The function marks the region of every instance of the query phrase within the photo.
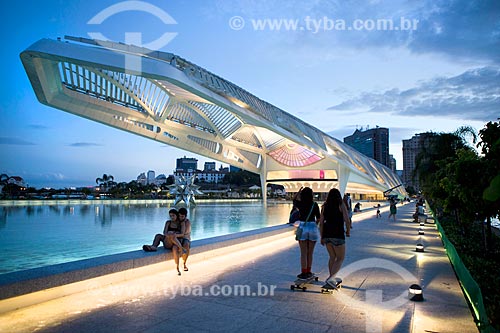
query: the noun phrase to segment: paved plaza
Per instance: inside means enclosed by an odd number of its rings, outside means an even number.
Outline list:
[[[0,331],[6,332],[222,332],[478,332],[472,316],[433,223],[425,224],[425,235],[418,235],[419,225],[412,222],[413,204],[398,207],[397,221],[388,220],[387,208],[382,209],[382,219],[376,219],[373,211],[354,216],[354,227],[347,241],[347,255],[340,276],[344,279],[343,288],[332,294],[321,294],[321,287],[327,275],[328,256],[325,248],[318,244],[315,251],[313,269],[321,278],[305,292],[291,290],[290,285],[300,271],[298,246],[293,236],[293,227],[287,232],[249,249],[222,252],[210,259],[198,259],[194,256],[187,272],[177,277],[172,261],[151,266],[151,276],[99,288],[95,286],[87,291],[0,315]],[[424,302],[408,301],[408,287],[415,282],[423,288]],[[425,244],[425,252],[417,253],[414,248],[418,242]]]

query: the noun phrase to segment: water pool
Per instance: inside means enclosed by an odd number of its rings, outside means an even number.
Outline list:
[[[0,250],[2,254],[0,261],[0,274],[44,266],[141,249],[142,245],[151,243],[154,235],[162,232],[165,221],[168,217],[169,204],[162,203],[134,204],[127,203],[115,204],[100,203],[88,204],[76,204],[65,203],[52,205],[0,206]],[[188,208],[188,216],[192,223],[192,240],[207,238],[286,223],[288,219],[291,203],[269,203],[265,206],[261,201],[215,202],[199,203],[196,207]]]

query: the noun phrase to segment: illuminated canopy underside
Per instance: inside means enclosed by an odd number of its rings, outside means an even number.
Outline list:
[[[280,183],[292,191],[301,186],[311,186],[315,191],[326,192],[334,186],[343,191],[361,193],[379,193],[400,184],[399,178],[389,169],[303,121],[260,99],[232,83],[176,55],[117,43],[70,37],[65,38],[77,43],[42,39],[21,53],[21,59],[39,101],[44,104],[123,130],[247,170],[260,174],[263,185],[267,182]],[[406,195],[403,188],[395,189],[402,195]]]

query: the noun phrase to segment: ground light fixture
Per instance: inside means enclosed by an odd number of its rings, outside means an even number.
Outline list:
[[[417,284],[413,284],[409,287],[408,294],[408,298],[413,301],[423,301],[423,291],[421,287]]]
[[[417,243],[416,248],[416,252],[424,252],[424,245],[421,243]]]

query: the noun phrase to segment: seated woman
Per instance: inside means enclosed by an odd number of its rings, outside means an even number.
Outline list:
[[[186,251],[182,246],[178,238],[184,237],[185,229],[185,223],[181,222],[179,218],[179,212],[175,209],[170,209],[169,214],[170,220],[167,220],[164,227],[163,234],[156,234],[153,241],[153,245],[143,245],[143,250],[147,252],[156,251],[161,241],[164,245],[164,248],[168,249],[172,249],[174,259],[178,273],[178,275],[182,275],[179,269],[179,257],[181,252],[185,253]]]

